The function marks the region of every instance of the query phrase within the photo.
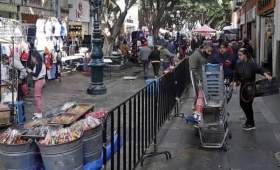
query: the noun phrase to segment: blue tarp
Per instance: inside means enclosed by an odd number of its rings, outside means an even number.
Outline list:
[[[84,164],[83,170],[100,170],[102,168],[103,162],[103,152],[101,158],[93,162],[89,163],[85,165]],[[115,134],[114,137],[114,153],[116,153],[123,144],[122,140],[120,136],[121,135]],[[108,144],[106,147],[106,159],[107,161],[111,159],[112,154],[111,153],[111,144]],[[118,146],[117,142],[119,137],[120,139],[120,146]]]

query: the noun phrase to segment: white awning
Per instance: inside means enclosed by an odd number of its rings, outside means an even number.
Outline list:
[[[0,11],[3,11],[16,13],[17,11],[17,6],[14,5],[1,3],[0,7]]]
[[[55,17],[56,15],[57,14],[53,11],[46,10],[40,9],[29,7],[25,7],[21,6],[20,9],[20,13],[24,14],[35,15],[50,17]]]

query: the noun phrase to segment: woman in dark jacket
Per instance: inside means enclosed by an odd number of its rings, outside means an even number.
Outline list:
[[[253,108],[253,96],[248,96],[245,91],[243,87],[248,83],[250,83],[255,82],[256,76],[256,74],[259,74],[265,76],[265,78],[269,80],[270,82],[273,78],[267,74],[263,68],[258,65],[252,60],[250,59],[252,58],[249,52],[246,48],[242,48],[238,50],[238,54],[240,62],[238,63],[237,64],[235,72],[233,90],[234,93],[238,92],[237,91],[237,86],[240,82],[241,83],[240,94],[240,105],[245,114],[247,118],[246,122],[243,125],[243,129],[246,130],[251,130],[255,129],[254,115]]]
[[[149,60],[152,64],[154,71],[154,75],[156,79],[159,74],[160,62],[160,51],[159,51],[157,46],[154,46],[154,50],[150,53],[149,58]]]

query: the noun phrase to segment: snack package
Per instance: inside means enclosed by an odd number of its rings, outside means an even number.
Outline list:
[[[8,144],[12,145],[13,144],[23,144],[28,142],[28,140],[21,139],[21,132],[17,130],[9,128],[5,131],[5,132],[0,135],[0,143]]]
[[[76,122],[72,125],[71,124],[70,129],[76,130],[79,131],[83,131],[91,129],[101,124],[100,120],[90,117],[87,117],[87,118],[80,120]]]
[[[42,145],[56,145],[70,142],[81,137],[82,133],[81,131],[73,130],[75,129],[65,128],[59,128],[61,129],[53,130],[49,130],[45,138],[45,139],[40,140],[39,143]]]
[[[104,117],[108,112],[108,109],[99,109],[95,111],[87,114],[86,117],[91,117],[99,119]]]
[[[61,107],[61,111],[64,112],[76,104],[75,100],[74,102],[67,102]]]

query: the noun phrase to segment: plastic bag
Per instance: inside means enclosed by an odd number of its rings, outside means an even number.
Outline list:
[[[87,117],[84,119],[80,120],[76,122],[72,125],[71,124],[70,129],[79,131],[83,131],[91,129],[96,127],[101,124],[101,121],[97,119],[91,117]]]
[[[74,102],[67,102],[61,107],[61,111],[64,112],[76,104],[75,100]]]
[[[107,109],[99,109],[97,110],[87,114],[86,117],[91,117],[99,119],[105,117],[109,110]]]

